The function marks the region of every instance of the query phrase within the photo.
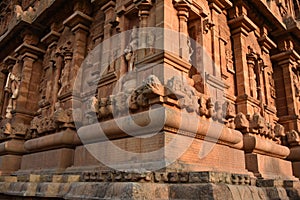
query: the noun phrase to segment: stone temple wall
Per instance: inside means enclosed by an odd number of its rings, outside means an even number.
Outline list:
[[[2,0],[0,4],[0,111],[0,199],[300,199],[300,0],[295,0],[72,0]]]

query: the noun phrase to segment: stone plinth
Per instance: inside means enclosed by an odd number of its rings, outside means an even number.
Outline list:
[[[14,172],[20,169],[22,154],[26,153],[25,152],[24,146],[24,142],[25,141],[12,139],[13,140],[10,140],[0,143],[0,174],[3,175],[9,175]]]
[[[74,168],[97,165],[101,168],[110,167],[116,169],[128,171],[129,170],[157,170],[163,168],[168,171],[175,171],[179,168],[183,171],[225,171],[235,173],[247,174],[249,172],[245,168],[244,152],[242,149],[243,137],[240,132],[225,127],[221,124],[214,124],[197,116],[190,117],[191,113],[181,112],[168,108],[158,108],[147,111],[83,127],[79,129],[78,134],[84,145],[76,148],[76,152],[74,160]],[[139,128],[135,127],[138,123]]]
[[[271,179],[296,180],[294,176],[293,178],[292,162],[284,160],[289,154],[290,150],[286,147],[267,140],[258,135],[252,134],[244,134],[244,145],[246,164],[248,170],[254,173],[254,175],[260,178]]]
[[[256,177],[267,179],[275,179],[292,180],[296,180],[296,179],[293,175],[292,163],[289,161],[265,155],[249,153],[245,153],[246,162],[246,166],[248,170],[254,173]]]
[[[9,175],[13,172],[18,171],[16,170],[20,169],[21,161],[22,156],[14,155],[2,155],[4,156],[0,156],[0,175]]]
[[[36,197],[58,198],[74,200],[93,199],[117,199],[121,198],[128,199],[222,199],[245,199],[249,200],[264,199],[298,199],[300,190],[296,185],[285,182],[274,187],[265,186],[255,187],[255,181],[250,181],[249,177],[239,175],[220,173],[199,172],[189,173],[161,173],[157,172],[141,174],[137,173],[133,174],[127,173],[105,172],[95,172],[88,174],[83,174],[82,176],[62,175],[58,175],[51,177],[44,175],[31,175],[26,181],[22,182],[14,180],[3,182],[0,179],[0,198],[6,199],[10,199],[8,195],[26,198],[26,195]],[[48,181],[44,182],[46,177]]]
[[[35,170],[36,171],[60,171],[69,167],[73,165],[74,149],[74,144],[81,144],[75,131],[67,130],[66,131],[62,131],[58,133],[26,141],[24,145],[25,149],[30,153],[22,157],[21,169],[16,173],[22,173],[25,171],[31,171]]]
[[[292,166],[293,164],[293,172],[296,177],[300,178],[300,162],[293,162]]]
[[[54,171],[62,170],[64,169],[71,166],[73,163],[74,151],[75,150],[66,148],[62,148],[60,149],[52,150],[25,155],[22,158],[22,162],[20,171],[18,173],[29,170],[30,171],[34,170],[49,171],[47,170]]]
[[[292,146],[290,150],[290,154],[287,159],[293,162],[293,171],[295,176],[299,178],[300,178],[300,146]]]

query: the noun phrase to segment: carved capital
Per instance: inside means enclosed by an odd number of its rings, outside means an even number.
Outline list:
[[[63,24],[72,28],[72,31],[75,32],[79,29],[87,31],[89,30],[89,27],[93,20],[93,18],[80,11],[75,11],[70,17],[63,22]]]
[[[19,46],[19,47],[14,51],[20,55],[24,55],[25,57],[25,54],[30,57],[32,57],[36,59],[36,58],[45,54],[46,52],[46,51],[35,46],[28,44],[24,42],[24,43]]]
[[[147,14],[148,16],[150,9],[151,9],[153,5],[151,0],[138,0],[140,1],[136,1],[134,2],[139,10],[140,10],[140,14]]]
[[[243,14],[241,15],[236,17],[228,21],[228,25],[230,26],[232,34],[244,34],[246,37],[252,31],[256,30],[257,28],[257,26],[246,16],[248,15]]]
[[[17,60],[17,59],[11,56],[9,56],[5,58],[2,65],[1,70],[2,73],[7,74],[9,73],[10,69],[12,69],[12,67],[16,64]]]
[[[48,34],[41,39],[41,42],[47,45],[49,45],[53,43],[54,42],[58,41],[60,37],[61,34],[56,31],[52,30],[48,33]]]
[[[189,11],[191,8],[191,4],[189,0],[173,0],[173,4],[176,9],[178,12],[179,19],[180,18],[185,18],[187,21],[187,19],[189,16]]]
[[[219,12],[220,14],[222,10],[228,9],[232,7],[234,5],[228,0],[208,0],[210,8],[211,8]]]

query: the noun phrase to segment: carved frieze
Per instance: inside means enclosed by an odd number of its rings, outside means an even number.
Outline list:
[[[223,183],[235,185],[251,185],[250,175],[234,174],[219,172],[146,172],[132,172],[110,171],[86,171],[81,174],[81,181],[85,181],[114,182],[122,182],[126,181],[135,182],[173,183],[173,184],[186,183]]]
[[[262,138],[269,139],[273,141],[278,144],[283,144],[283,143],[285,139],[285,132],[284,128],[281,124],[277,123],[273,124],[269,122],[266,121],[265,118],[260,115],[261,114],[256,112],[252,115],[246,115],[240,112],[236,116],[234,120],[235,126],[235,128],[245,134],[252,134],[262,136]]]

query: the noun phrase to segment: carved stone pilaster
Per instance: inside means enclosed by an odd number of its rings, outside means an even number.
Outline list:
[[[223,11],[224,10],[229,8],[232,7],[232,3],[230,1],[226,0],[209,0],[210,14],[210,18],[207,18],[204,22],[204,29],[207,34],[211,29],[211,34],[212,42],[211,42],[213,58],[213,64],[212,62],[213,67],[213,71],[214,75],[221,79],[221,75],[220,71],[223,71],[220,69],[216,69],[221,67],[220,65],[219,67],[220,60],[221,58],[219,54],[220,50],[220,45],[219,20],[219,16]]]
[[[16,109],[14,115],[16,119],[15,121],[22,121],[27,125],[38,108],[38,98],[35,98],[39,95],[38,90],[39,85],[35,83],[39,83],[42,71],[41,63],[37,62],[40,57],[45,54],[45,51],[29,43],[24,39],[24,43],[19,46],[15,51],[20,56],[21,60],[21,75],[19,87],[19,94],[18,98],[16,102]]]
[[[69,83],[72,88],[73,88],[74,82],[76,78],[77,74],[78,71],[86,55],[86,51],[87,37],[89,32],[89,28],[93,20],[94,19],[80,11],[75,11],[69,18],[64,21],[64,25],[69,26],[74,34],[75,35],[74,44],[73,56],[72,69],[69,71],[70,75],[69,79],[70,83]],[[65,59],[66,60],[66,64],[69,63],[69,58],[70,56],[68,52]]]
[[[261,29],[261,35],[258,39],[258,41],[261,47],[262,51],[262,53],[269,54],[269,52],[272,48],[273,49],[277,48],[277,45],[268,37],[268,33],[266,28],[264,27],[262,28]]]
[[[139,14],[138,12],[140,22],[139,23],[139,28],[145,28],[149,26],[148,18],[150,13],[150,10],[152,7],[153,6],[151,0],[144,0],[136,2],[136,6],[139,10]],[[151,42],[151,33],[146,32],[145,30],[141,30],[140,32],[139,30],[139,40],[140,42],[139,47],[142,49],[148,47],[147,43]],[[143,58],[146,54],[146,52],[144,51],[139,51],[140,55],[137,56]],[[150,37],[147,36],[149,35]],[[154,42],[153,40],[152,42]]]
[[[190,2],[186,0],[174,0],[173,2],[175,9],[176,7],[179,23],[179,56],[184,59],[188,61],[190,60],[189,49],[189,42],[190,42],[188,38],[188,26],[187,22],[188,22],[190,6]]]
[[[278,108],[278,112],[282,113],[279,119],[282,124],[286,127],[288,131],[293,130],[300,131],[300,111],[299,113],[300,105],[299,98],[298,98],[300,86],[299,85],[299,78],[297,66],[297,62],[300,60],[300,56],[291,48],[291,43],[288,41],[283,41],[278,44],[280,52],[270,57],[275,66],[274,69],[274,75],[275,87],[279,90],[276,95],[277,99],[276,100],[278,104],[280,98],[282,102]],[[282,87],[285,92],[280,91]]]
[[[105,15],[105,19],[104,30],[104,40],[108,39],[110,37],[111,33],[111,29],[113,25],[111,23],[111,19],[114,19],[116,16],[115,9],[116,3],[112,0],[108,2],[108,3],[101,7],[101,10],[104,11]]]
[[[56,31],[55,27],[54,23],[51,27],[51,31],[45,36],[41,39],[41,42],[48,46],[47,53],[49,58],[45,60],[48,63],[44,63],[44,72],[43,77],[45,77],[45,80],[40,81],[48,81],[44,84],[45,88],[41,88],[41,90],[45,90],[45,100],[49,102],[40,102],[40,104],[46,104],[51,102],[52,104],[52,113],[54,109],[53,105],[57,102],[58,87],[59,89],[58,82],[61,71],[61,65],[56,61],[58,61],[56,53],[57,49],[57,43],[61,35],[60,33]],[[49,73],[51,77],[46,77],[49,76]],[[54,74],[53,76],[52,78],[52,74]]]

